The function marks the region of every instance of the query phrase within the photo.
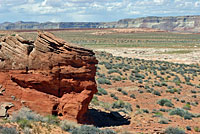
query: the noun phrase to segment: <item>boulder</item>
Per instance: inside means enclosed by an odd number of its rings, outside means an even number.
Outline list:
[[[11,101],[16,106],[7,111],[10,112],[17,110],[24,106],[44,115],[51,114],[57,115],[61,118],[81,121],[88,108],[88,106],[93,96],[97,91],[95,79],[96,69],[95,64],[98,63],[92,50],[86,49],[76,45],[70,44],[63,40],[54,36],[52,33],[39,31],[38,36],[35,42],[26,40],[19,36],[20,35],[3,37],[0,41],[0,83],[6,90],[3,96],[0,96],[0,101],[7,100]],[[15,96],[14,100],[9,96]]]
[[[5,117],[9,114],[7,114],[7,110],[14,106],[12,103],[7,102],[3,102],[2,104],[1,102],[0,109],[0,117]]]

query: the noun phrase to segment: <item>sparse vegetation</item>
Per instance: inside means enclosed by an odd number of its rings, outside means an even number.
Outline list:
[[[161,99],[156,103],[162,106],[173,107],[174,105],[170,100],[166,99]]]
[[[166,134],[185,134],[185,131],[181,129],[176,127],[177,128],[172,127],[168,127],[165,131]]]

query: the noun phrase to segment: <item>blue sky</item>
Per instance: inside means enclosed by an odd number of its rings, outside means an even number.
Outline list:
[[[116,21],[120,19],[129,18],[133,18],[151,16],[171,16],[194,15],[200,15],[200,0],[0,0],[0,23],[7,21],[11,22],[22,21],[32,21],[45,22],[49,21],[58,22],[60,21],[65,22],[101,22]]]

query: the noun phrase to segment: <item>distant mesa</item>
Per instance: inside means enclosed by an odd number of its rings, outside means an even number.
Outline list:
[[[0,24],[0,30],[17,30],[44,29],[56,29],[77,28],[150,28],[162,30],[166,31],[170,31],[191,32],[200,32],[200,16],[187,16],[167,17],[163,17],[149,16],[151,17],[147,17],[132,19],[123,19],[116,22],[55,22],[57,23],[49,22],[42,23],[34,22],[25,22],[21,21],[14,23],[7,22]]]
[[[39,31],[35,42],[24,39],[18,35],[8,36],[2,37],[0,40],[1,47],[0,48],[0,84],[2,89],[0,97],[0,102],[7,102],[12,103],[14,107],[11,108],[7,111],[9,115],[14,111],[18,110],[23,107],[27,107],[43,115],[51,114],[60,116],[60,118],[81,121],[88,108],[88,106],[93,96],[97,91],[95,79],[96,70],[95,66],[98,62],[93,51],[77,46],[70,44],[48,32]]]

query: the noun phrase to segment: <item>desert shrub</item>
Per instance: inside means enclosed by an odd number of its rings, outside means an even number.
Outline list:
[[[128,95],[128,93],[127,92],[122,90],[121,93],[124,95]]]
[[[138,80],[138,83],[142,84],[144,82],[142,80]]]
[[[175,108],[171,110],[170,109],[169,115],[178,115],[182,117],[184,117],[184,119],[193,119],[191,118],[196,116],[194,115],[191,113],[190,113],[187,111],[181,108]]]
[[[166,99],[161,99],[157,101],[157,105],[158,104],[162,106],[173,107],[174,105],[170,100]]]
[[[3,134],[19,134],[19,133],[16,129],[15,127],[4,127],[0,128],[0,133]]]
[[[46,122],[50,124],[59,125],[60,121],[57,117],[58,116],[51,115],[49,115],[43,118],[43,122]]]
[[[200,128],[197,126],[195,126],[194,129],[195,132],[200,132]]]
[[[135,76],[136,78],[145,79],[145,75],[141,74],[135,73]]]
[[[165,91],[173,94],[176,92],[180,92],[181,91],[175,88],[171,89],[169,89]]]
[[[23,133],[26,134],[32,134],[32,132],[31,128],[24,127],[26,128],[23,129]]]
[[[163,82],[162,81],[161,86],[168,86],[167,83]]]
[[[132,107],[130,103],[125,102],[121,100],[119,100],[115,101],[112,105],[112,108],[117,108],[118,109],[122,108],[127,110],[128,111],[132,111]]]
[[[112,93],[111,92],[110,96],[113,97],[116,95]]]
[[[185,131],[181,129],[176,127],[177,128],[172,127],[168,127],[165,131],[164,133],[167,134],[185,134]]]
[[[161,96],[161,93],[158,91],[154,90],[153,93],[154,95]]]
[[[98,87],[98,91],[97,95],[107,95],[108,93],[107,92],[104,88]]]
[[[160,112],[155,112],[153,116],[154,117],[162,117],[164,115]]]
[[[142,109],[143,113],[149,113],[149,110],[147,109]]]
[[[134,94],[131,94],[130,97],[134,99],[136,99],[136,98]]]
[[[158,123],[163,124],[168,124],[169,123],[169,119],[162,117],[161,117]]]
[[[70,121],[64,120],[60,122],[60,126],[62,130],[67,131],[72,131],[77,128],[78,125],[75,123]]]
[[[191,105],[189,104],[185,104],[187,105],[183,106],[183,109],[187,110],[191,110]]]
[[[197,98],[197,96],[196,95],[192,95],[193,98]]]
[[[113,77],[112,80],[117,81],[121,81],[123,78],[119,76],[115,76],[117,77]]]
[[[193,117],[189,114],[185,114],[187,115],[184,115],[184,119],[187,120],[191,120],[192,118]]]
[[[118,98],[119,97],[115,96],[115,94],[111,93],[110,95],[113,99],[118,100]]]
[[[22,129],[27,128],[32,128],[31,121],[26,119],[22,119],[17,122]]]
[[[122,90],[122,88],[118,88],[117,91],[121,92]]]
[[[108,72],[108,74],[117,73],[121,75],[123,74],[119,71],[121,70],[115,69],[110,69]]]
[[[72,133],[73,134],[115,134],[117,133],[112,130],[107,129],[105,130],[101,130],[93,126],[90,126],[84,125],[80,127],[73,130]]]
[[[93,104],[97,106],[98,104],[99,106],[99,101],[97,97],[98,96],[94,96],[91,102]]]
[[[100,131],[103,131],[102,134],[116,134],[116,132],[110,129],[105,129]]]
[[[155,86],[161,87],[161,84],[159,82],[155,82],[154,85]]]
[[[116,96],[114,96],[113,99],[118,100],[118,97]]]
[[[160,110],[159,108],[159,111],[164,112],[168,112],[170,110],[168,109],[161,108]]]
[[[140,108],[140,107],[137,103],[136,108]]]
[[[139,93],[144,93],[144,91],[143,90],[139,90],[138,89]]]
[[[112,64],[108,63],[109,62],[105,62],[104,64],[107,70],[108,69],[112,69]]]
[[[186,128],[189,132],[190,131],[192,130],[190,126],[186,126]]]
[[[181,103],[185,103],[185,100],[181,100]]]
[[[11,119],[11,121],[15,122],[19,122],[19,121],[24,119],[34,121],[42,121],[43,117],[38,114],[35,113],[29,109],[24,107],[25,108],[20,109],[18,112],[13,113],[13,115]]]
[[[121,108],[124,108],[125,106],[125,102],[121,100],[117,100],[119,101],[115,101],[112,105],[112,108],[119,108],[117,109]]]
[[[98,78],[97,81],[99,84],[104,84],[111,85],[111,83],[108,79],[104,78]]]

